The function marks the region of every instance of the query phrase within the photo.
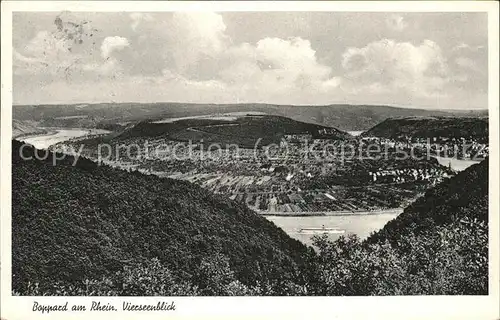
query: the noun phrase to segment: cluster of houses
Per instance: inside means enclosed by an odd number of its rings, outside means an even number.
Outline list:
[[[428,151],[433,154],[445,157],[450,157],[462,159],[481,158],[487,157],[489,153],[489,148],[487,139],[478,139],[471,137],[452,138],[446,137],[430,137],[426,138],[422,137],[404,137],[397,139],[392,139],[376,137],[363,137],[359,140],[361,144],[376,144],[383,145],[390,148],[396,148],[401,150],[410,149],[416,149],[422,152],[426,152]]]
[[[443,179],[452,176],[451,172],[435,168],[404,168],[406,169],[384,170],[376,171],[372,171],[368,173],[374,183],[386,183],[391,182],[398,183],[402,183],[414,181],[428,181],[434,184],[439,182]]]

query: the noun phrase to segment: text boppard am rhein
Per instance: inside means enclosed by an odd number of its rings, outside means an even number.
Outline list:
[[[88,306],[75,304],[68,308],[68,302],[61,304],[47,305],[41,304],[34,300],[32,311],[35,312],[47,313],[54,312],[67,312],[96,311],[120,311],[115,306],[109,303],[102,303],[98,301],[93,301],[88,309]],[[154,304],[135,304],[126,301],[122,303],[122,307],[121,311],[175,311],[176,307],[174,301],[170,302],[161,301]]]

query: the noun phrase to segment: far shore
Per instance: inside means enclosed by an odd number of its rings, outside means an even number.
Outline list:
[[[55,130],[49,131],[42,129],[40,129],[41,131],[26,133],[25,133],[18,135],[12,137],[12,139],[31,138],[42,136],[50,136],[58,133],[58,130]]]
[[[254,209],[259,215],[266,216],[289,217],[324,216],[344,216],[367,215],[390,214],[398,214],[403,212],[403,208],[396,208],[392,209],[381,210],[365,211],[336,211],[314,212],[275,212],[259,211]]]

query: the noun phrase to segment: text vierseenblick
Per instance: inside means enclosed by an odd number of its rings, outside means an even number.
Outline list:
[[[173,311],[175,310],[175,306],[174,302],[169,303],[163,302],[158,302],[156,305],[152,304],[133,304],[129,302],[123,302],[123,310],[126,311]]]

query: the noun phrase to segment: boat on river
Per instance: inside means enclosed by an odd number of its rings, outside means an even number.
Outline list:
[[[336,234],[341,234],[345,233],[345,230],[341,229],[332,228],[328,228],[324,226],[320,227],[309,227],[297,229],[299,233],[308,234],[319,234],[323,233]]]

